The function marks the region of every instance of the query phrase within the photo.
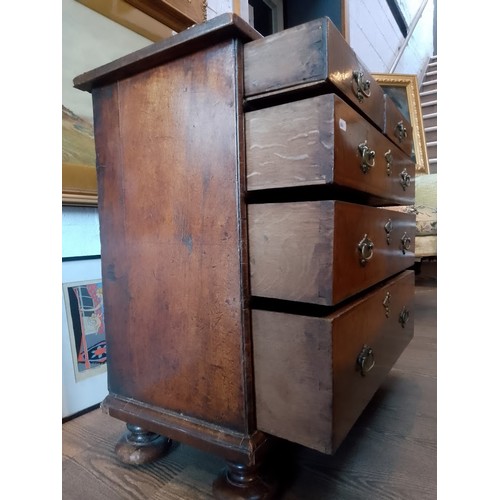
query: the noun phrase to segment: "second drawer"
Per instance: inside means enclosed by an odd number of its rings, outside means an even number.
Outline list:
[[[372,196],[378,199],[376,205],[389,204],[411,205],[414,200],[414,164],[406,154],[337,95],[327,94],[315,97],[245,113],[247,179],[247,190],[252,191],[294,187],[327,186],[340,189],[347,189]]]
[[[415,215],[390,210],[331,200],[320,201],[248,205],[248,214],[251,294],[255,296],[331,306],[411,266],[414,260]]]

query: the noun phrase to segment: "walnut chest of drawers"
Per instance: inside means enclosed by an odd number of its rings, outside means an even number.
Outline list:
[[[410,159],[411,132],[408,126],[327,17],[264,38],[237,16],[226,14],[75,78],[75,87],[92,93],[98,177],[102,265],[108,357],[108,395],[102,406],[110,415],[126,422],[128,428],[115,451],[125,463],[145,463],[167,452],[171,438],[225,457],[228,467],[213,484],[217,498],[269,498],[273,486],[259,475],[259,468],[273,442],[280,437],[326,453],[334,453],[413,335],[413,273],[415,217],[382,207],[413,203],[415,166]]]

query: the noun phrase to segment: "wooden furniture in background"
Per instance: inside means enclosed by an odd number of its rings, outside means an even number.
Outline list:
[[[151,40],[156,41],[172,36],[173,32],[179,32],[193,25],[206,20],[206,0],[75,0],[80,3]]]
[[[135,7],[130,3],[125,0],[75,0],[78,2],[121,25],[150,40],[156,42],[168,38],[174,34],[172,27],[161,22]]]
[[[206,0],[125,0],[131,5],[165,25],[170,27],[174,30],[179,32],[195,24],[200,23],[206,20],[206,10],[207,4]]]
[[[217,498],[270,498],[275,488],[260,468],[272,441],[282,438],[333,454],[413,335],[413,272],[405,270],[414,262],[414,216],[377,208],[377,204],[411,204],[414,197],[414,164],[384,132],[385,110],[382,90],[370,77],[329,19],[324,18],[263,38],[237,15],[225,14],[76,78],[75,87],[93,93],[104,294],[107,333],[109,394],[102,407],[112,416],[127,422],[128,431],[117,445],[117,455],[126,463],[145,463],[168,451],[171,438],[224,457],[228,468],[213,484]],[[301,402],[308,401],[308,419]],[[309,105],[317,97],[322,105]]]

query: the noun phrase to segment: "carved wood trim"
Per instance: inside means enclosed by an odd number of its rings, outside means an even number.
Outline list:
[[[152,41],[155,42],[171,37],[174,33],[171,27],[167,26],[129,4],[124,0],[76,0],[81,4],[95,11],[111,20]]]
[[[148,15],[178,32],[188,28],[194,24],[200,23],[206,20],[207,14],[207,0],[126,0],[126,2]]]

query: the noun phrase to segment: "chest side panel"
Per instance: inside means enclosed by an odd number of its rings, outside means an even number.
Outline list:
[[[235,89],[238,84],[234,42],[224,42],[206,51],[200,51],[117,83],[113,87],[95,90],[96,136],[98,164],[103,273],[107,328],[109,332],[109,391],[196,418],[242,430],[247,426],[244,347],[245,315],[242,311],[245,289],[242,267],[243,246],[240,198],[238,102]]]

